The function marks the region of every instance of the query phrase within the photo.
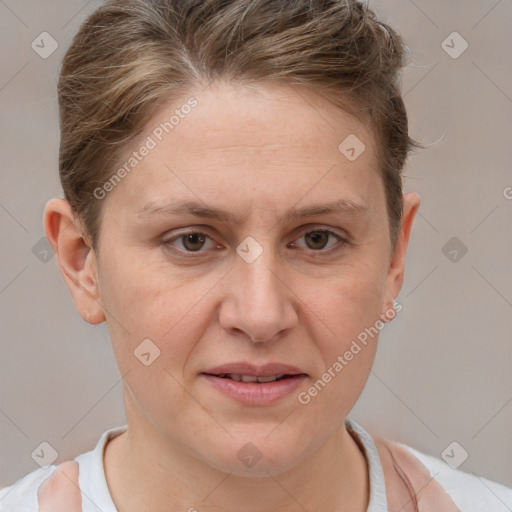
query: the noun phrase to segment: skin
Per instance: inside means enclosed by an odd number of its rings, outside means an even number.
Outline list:
[[[107,482],[118,511],[169,510],[295,512],[305,510],[365,512],[368,502],[367,461],[343,423],[364,388],[375,357],[377,337],[370,341],[306,406],[296,396],[311,387],[364,330],[391,311],[403,281],[405,257],[412,224],[421,199],[414,193],[406,194],[403,219],[394,251],[391,245],[384,187],[377,169],[377,158],[371,132],[358,120],[310,92],[286,86],[252,88],[223,83],[193,93],[199,105],[108,194],[101,204],[104,212],[97,254],[90,248],[82,226],[75,221],[67,201],[53,198],[45,207],[45,231],[80,315],[91,324],[107,322],[123,382],[128,431],[108,443],[104,458]],[[201,371],[232,361],[281,362],[298,367],[309,376],[294,393],[266,406],[246,406],[221,394],[200,376]],[[136,215],[151,201],[165,204],[178,199],[195,200],[246,219],[229,222],[182,213],[175,215]],[[365,209],[357,214],[335,213],[285,220],[287,210],[341,199],[360,204]],[[351,163],[337,147],[351,133],[366,145],[365,151]],[[264,251],[254,262],[248,264],[235,250],[248,235],[254,238]],[[161,351],[150,367],[142,364],[132,353],[148,337]],[[149,134],[177,108],[175,104],[159,112],[126,154],[138,149]],[[255,466],[246,468],[236,454],[249,441],[263,454]],[[204,245],[178,237],[189,231],[207,234]],[[328,229],[348,241],[341,242],[334,236],[311,240],[311,233]]]
[[[50,478],[43,483],[38,490],[38,494],[39,512],[81,512],[82,508],[82,500],[78,485],[79,466],[76,462],[68,461],[59,465],[52,474]]]

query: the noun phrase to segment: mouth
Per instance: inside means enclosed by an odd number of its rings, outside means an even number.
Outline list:
[[[225,379],[229,379],[237,382],[252,383],[266,383],[278,381],[285,379],[296,377],[298,375],[306,375],[304,374],[281,374],[266,376],[245,375],[232,373],[225,373],[215,374],[203,373],[203,374]]]
[[[263,405],[270,404],[290,395],[301,385],[308,375],[297,368],[286,365],[275,363],[257,367],[247,363],[233,363],[210,369],[200,374],[211,387],[225,396],[247,405]]]
[[[202,373],[209,375],[217,376],[223,378],[229,378],[240,381],[245,378],[245,382],[256,382],[254,379],[271,378],[270,381],[300,374],[306,374],[301,369],[287,364],[276,362],[269,363],[262,365],[255,365],[248,362],[241,361],[223,364],[206,370]],[[264,379],[259,382],[265,382]]]

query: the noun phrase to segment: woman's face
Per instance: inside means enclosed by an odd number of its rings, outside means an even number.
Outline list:
[[[128,423],[154,438],[154,433],[185,452],[223,470],[244,474],[246,455],[262,457],[251,474],[285,471],[316,450],[340,427],[363,389],[374,361],[381,315],[393,316],[390,310],[401,285],[401,260],[393,264],[384,186],[378,172],[374,142],[363,124],[308,92],[285,86],[255,89],[225,84],[194,94],[197,106],[181,110],[180,120],[168,134],[160,127],[181,105],[174,105],[156,115],[133,148],[141,161],[105,196],[97,268],[98,296],[110,330],[115,355],[124,381]],[[206,373],[256,374],[268,364],[287,365],[295,369],[266,367],[272,374],[303,374],[273,383],[236,382],[237,376],[207,377]],[[252,365],[257,368],[219,368],[230,363]],[[151,148],[144,157],[138,149],[145,144]],[[337,202],[338,208],[321,210]]]

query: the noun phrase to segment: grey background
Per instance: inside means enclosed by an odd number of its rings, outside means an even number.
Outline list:
[[[365,390],[351,416],[372,432],[398,440],[438,457],[455,440],[470,454],[460,469],[512,486],[512,380],[511,376],[512,248],[512,185],[511,154],[512,141],[511,0],[446,1],[438,0],[383,0],[370,2],[380,15],[402,33],[412,53],[413,63],[404,73],[403,86],[412,136],[434,146],[410,158],[405,189],[418,191],[422,199],[420,214],[413,229],[404,285],[399,299],[405,309],[382,333],[376,363]],[[44,263],[43,207],[49,198],[62,195],[57,174],[58,132],[56,81],[59,63],[78,26],[100,1],[60,0],[49,2],[0,0],[0,157],[0,223],[2,235],[0,280],[1,342],[0,371],[0,488],[38,467],[30,455],[43,440],[51,444],[59,453],[58,463],[92,448],[104,430],[124,423],[121,380],[112,353],[106,325],[90,326],[78,316],[54,258]],[[41,58],[30,45],[45,30],[60,44],[48,59]],[[463,54],[453,59],[440,45],[455,30],[470,44]],[[448,44],[458,51],[460,43],[448,39]],[[442,249],[455,236],[455,245]],[[462,258],[462,243],[468,250]]]

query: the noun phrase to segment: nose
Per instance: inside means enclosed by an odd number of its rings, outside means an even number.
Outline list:
[[[234,267],[228,276],[223,300],[220,308],[219,319],[222,328],[231,335],[243,335],[254,342],[263,342],[274,341],[295,327],[298,323],[297,306],[298,300],[286,278],[287,273],[282,265],[277,264],[271,250],[265,249],[254,261],[249,262],[238,256],[235,260]]]

